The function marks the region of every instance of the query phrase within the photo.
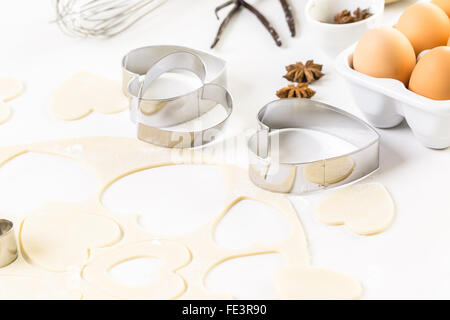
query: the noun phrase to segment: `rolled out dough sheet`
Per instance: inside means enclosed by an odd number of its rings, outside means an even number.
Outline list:
[[[321,222],[330,225],[345,225],[353,232],[362,235],[370,235],[382,232],[390,226],[395,216],[395,207],[391,196],[384,186],[378,183],[368,183],[366,184],[359,184],[344,188],[334,192],[321,201],[316,209],[315,214],[316,219]]]
[[[362,288],[359,282],[352,278],[346,275],[325,269],[310,267],[282,267],[275,272],[275,286],[277,294],[280,299],[311,300],[350,300],[359,299],[362,293]]]
[[[172,150],[156,147],[134,139],[105,137],[61,140],[20,146],[0,148],[0,165],[26,152],[48,153],[77,161],[95,172],[99,188],[89,199],[73,204],[52,202],[21,219],[18,237],[22,254],[17,261],[6,268],[0,270],[0,276],[11,281],[10,277],[28,277],[42,274],[51,275],[69,273],[80,281],[72,281],[70,289],[80,290],[84,299],[110,298],[121,299],[229,299],[233,298],[228,292],[213,292],[205,286],[204,282],[207,275],[214,267],[233,257],[243,257],[267,253],[279,253],[288,266],[311,267],[306,238],[301,223],[293,206],[285,196],[258,188],[249,180],[247,171],[234,166],[217,163],[207,155],[189,150]],[[223,173],[226,185],[226,192],[223,209],[192,233],[161,236],[144,229],[138,222],[138,215],[132,212],[120,215],[105,208],[101,201],[102,194],[113,182],[138,171],[179,164],[205,164],[218,166]],[[252,242],[244,247],[234,248],[222,248],[214,239],[215,229],[221,220],[235,204],[243,200],[258,201],[270,207],[286,219],[291,231],[282,241],[270,242]],[[107,271],[122,262],[142,257],[158,258],[163,266],[155,283],[138,287],[119,283]],[[35,286],[26,286],[26,281],[18,282],[5,282],[6,286],[14,285],[18,292],[23,291],[25,296],[35,296]],[[296,291],[281,287],[279,296],[296,298]]]
[[[80,300],[82,296],[80,290],[72,286],[70,278],[59,276],[40,277],[34,276],[0,276],[0,300]]]
[[[86,116],[93,111],[105,114],[117,113],[127,109],[129,105],[128,100],[123,93],[119,82],[100,76],[92,74],[88,72],[80,72],[68,79],[53,93],[50,106],[51,113],[58,119],[67,121],[80,119]]]

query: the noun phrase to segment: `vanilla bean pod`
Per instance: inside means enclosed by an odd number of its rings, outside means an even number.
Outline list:
[[[219,11],[228,6],[234,3],[236,1],[232,0],[230,0],[228,1],[223,4],[219,6],[215,9],[215,14],[217,18],[218,20],[219,18],[218,14],[219,12]]]
[[[285,14],[286,20],[291,33],[291,37],[295,37],[296,33],[295,21],[293,16],[292,9],[288,2],[288,0],[280,0],[283,10]]]
[[[270,34],[278,46],[281,46],[282,44],[278,34],[267,19],[255,8],[244,0],[230,0],[221,5],[215,9],[215,14],[218,19],[218,12],[222,9],[234,3],[234,7],[229,13],[223,21],[220,26],[215,39],[210,48],[214,48],[219,41],[223,32],[223,31],[228,24],[232,17],[243,7],[248,10],[257,17]]]
[[[260,21],[268,31],[274,40],[278,47],[282,45],[282,43],[277,32],[276,31],[265,17],[265,16],[260,13],[257,9],[245,1],[244,0],[240,0],[241,3],[243,7],[247,9],[255,15]]]
[[[240,4],[236,4],[233,8],[225,18],[221,24],[219,28],[215,39],[211,46],[211,50],[212,49],[216,46],[220,39],[223,32],[223,31],[228,24],[231,19],[240,9]]]

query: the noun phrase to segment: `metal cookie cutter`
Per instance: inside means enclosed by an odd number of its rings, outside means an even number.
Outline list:
[[[123,83],[126,87],[126,92],[131,100],[131,119],[138,124],[138,138],[145,141],[164,147],[183,148],[199,146],[212,141],[220,132],[233,110],[232,97],[223,86],[226,82],[225,65],[224,61],[208,54],[188,48],[169,46],[154,46],[137,49],[129,53],[123,60]],[[162,99],[148,98],[144,96],[151,83],[163,74],[176,70],[182,70],[191,72],[199,78],[203,85],[192,91],[182,95]],[[199,118],[219,104],[224,108],[225,113],[215,124],[193,129],[181,130],[170,128]]]
[[[14,233],[13,224],[11,221],[0,219],[0,268],[4,267],[10,264],[15,261],[18,255],[17,246]]]
[[[344,185],[361,179],[376,171],[379,167],[379,135],[373,127],[356,117],[340,109],[318,102],[306,99],[291,98],[273,101],[262,108],[258,114],[258,122],[259,130],[251,136],[248,143],[250,164],[249,169],[250,180],[258,186],[271,191],[294,194],[301,194],[313,191]]]

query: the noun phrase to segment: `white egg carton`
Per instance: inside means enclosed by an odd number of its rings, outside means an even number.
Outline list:
[[[358,72],[353,69],[353,53],[356,43],[340,53],[336,59],[336,69],[339,74],[344,77],[348,84],[355,101],[369,122],[377,128],[391,128],[397,126],[405,119],[415,135],[419,139],[421,143],[427,147],[435,149],[444,149],[450,146],[450,100],[440,101],[427,98],[419,95],[407,89],[402,82],[394,79],[380,78],[375,78]]]

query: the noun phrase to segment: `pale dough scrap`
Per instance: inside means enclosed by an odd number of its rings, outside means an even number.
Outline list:
[[[370,235],[382,232],[390,226],[395,216],[395,207],[392,198],[384,186],[378,183],[369,183],[363,184],[353,185],[337,191],[328,196],[320,202],[315,212],[316,219],[323,223],[330,225],[346,225],[352,232],[362,235]]]
[[[342,157],[334,159],[325,161],[314,162],[309,164],[304,167],[304,175],[307,180],[314,183],[327,186],[327,185],[336,183],[341,181],[347,178],[353,171],[354,167],[354,163],[352,159],[348,157]]]
[[[277,269],[275,273],[275,290],[279,299],[288,300],[352,300],[359,299],[362,294],[362,288],[359,282],[349,276],[329,270],[325,269],[310,267],[303,267],[289,266]]]
[[[0,77],[0,101],[6,102],[11,100],[17,97],[23,92],[24,88],[23,83],[20,81],[16,79],[9,77]]]
[[[121,237],[121,230],[117,223],[105,216],[90,213],[74,206],[58,206],[49,204],[37,213],[29,215],[23,222],[19,237],[23,253],[33,263],[47,270],[55,272],[62,272],[70,270],[71,267],[82,267],[86,262],[88,258],[88,249],[110,246],[116,243]]]
[[[0,276],[0,300],[69,300],[81,300],[81,291],[75,286],[71,286],[69,278],[65,279],[63,277],[50,275],[41,277],[33,276],[28,276],[15,275],[11,276]]]
[[[5,103],[1,101],[0,102],[0,124],[2,124],[8,121],[11,115],[11,110],[9,106]]]
[[[53,93],[50,106],[51,113],[58,119],[68,121],[73,120],[77,120],[84,117],[93,111],[105,114],[117,113],[127,109],[129,105],[128,98],[123,94],[121,86],[119,82],[100,76],[92,74],[88,72],[80,72],[68,79]]]
[[[145,241],[129,244],[119,247],[113,249],[104,254],[97,255],[87,266],[83,272],[83,278],[95,287],[99,288],[107,294],[120,299],[174,299],[181,295],[186,289],[185,281],[174,272],[190,262],[191,257],[188,249],[182,245],[174,242],[162,241],[155,240],[153,241]],[[154,283],[137,286],[126,285],[113,280],[109,272],[113,267],[129,260],[146,257],[159,259],[164,264],[158,269],[156,280]]]

